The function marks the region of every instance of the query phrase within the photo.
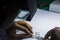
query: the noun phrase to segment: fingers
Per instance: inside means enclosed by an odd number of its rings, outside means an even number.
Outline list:
[[[32,29],[31,25],[24,21],[14,21],[20,25],[26,26],[26,25],[31,29]]]
[[[32,36],[32,34],[27,28],[16,23],[15,22],[16,27],[15,25],[16,28],[21,30],[22,31],[23,31],[28,34]]]
[[[26,25],[26,22],[24,21],[14,21],[17,23],[21,25]]]
[[[28,28],[31,33],[33,33],[31,29],[32,29],[31,25],[27,23],[26,24],[27,29]]]
[[[15,40],[19,39],[20,40],[24,38],[28,38],[32,37],[27,34],[16,34],[7,38],[9,39],[7,40]]]
[[[33,28],[29,25],[29,24],[24,21],[15,21],[13,22],[9,25],[13,28],[19,29],[19,30],[23,31],[29,35],[31,35],[31,37],[33,33],[31,29]]]
[[[15,38],[19,38],[19,39],[31,37],[30,35],[26,34],[17,34],[16,33]]]
[[[31,25],[24,21],[17,21],[16,23],[25,27],[32,33],[33,33],[31,29],[32,29]]]

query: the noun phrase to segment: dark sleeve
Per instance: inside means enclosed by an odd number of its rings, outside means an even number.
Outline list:
[[[4,30],[7,28],[8,28],[9,23],[13,20],[15,19],[18,14],[19,13],[17,13],[19,9],[18,8],[18,4],[16,0],[0,0],[0,5],[1,3],[0,8],[0,28]]]

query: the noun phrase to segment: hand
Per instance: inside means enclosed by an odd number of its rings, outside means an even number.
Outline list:
[[[45,39],[48,40],[60,40],[60,27],[56,27],[47,32],[46,36],[45,34]]]
[[[18,38],[25,38],[26,36],[31,37],[33,33],[31,29],[32,29],[31,24],[30,26],[27,22],[23,21],[15,21],[11,22],[9,26],[11,27],[7,29],[6,32],[8,37],[11,38],[15,39]],[[26,33],[27,34],[16,34],[16,29],[20,30]]]

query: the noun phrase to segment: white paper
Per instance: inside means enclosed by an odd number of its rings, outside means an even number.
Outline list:
[[[18,16],[19,17],[23,18],[21,17],[23,17],[28,13],[30,12],[28,11],[21,11]]]
[[[18,30],[16,30],[16,34],[27,34],[25,32]]]
[[[33,33],[34,36],[35,34],[35,32],[39,32],[40,36],[43,37],[44,37],[46,33],[50,30],[55,27],[60,27],[60,14],[59,13],[51,12],[39,9],[38,9],[34,16],[30,22],[28,22],[33,28],[34,35]],[[20,20],[19,19],[19,21],[20,21]]]

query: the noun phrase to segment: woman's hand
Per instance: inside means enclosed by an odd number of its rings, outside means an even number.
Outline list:
[[[8,38],[10,38],[11,40],[11,38],[15,40],[17,38],[25,38],[27,35],[27,37],[31,37],[32,35],[33,34],[31,25],[24,21],[15,21],[11,22],[9,26],[11,27],[6,30],[6,31]],[[27,34],[16,34],[16,29],[20,30],[26,33]]]

